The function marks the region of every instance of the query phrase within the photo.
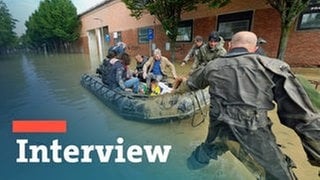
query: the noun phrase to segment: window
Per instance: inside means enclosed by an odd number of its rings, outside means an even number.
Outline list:
[[[122,38],[121,33],[119,30],[118,32],[114,32],[113,34],[114,42],[115,44],[119,42],[122,42]]]
[[[240,31],[250,31],[252,20],[253,11],[245,11],[247,12],[242,12],[229,14],[221,15],[218,16],[218,23],[217,27],[218,31],[222,37],[226,40],[230,40],[233,34]]]
[[[102,30],[103,35],[109,34],[109,30],[108,26],[104,26]]]
[[[299,18],[298,23],[297,29],[300,30],[301,30],[320,29],[320,0],[311,0],[309,5],[307,9],[303,12],[301,14]]]
[[[142,27],[144,28],[139,28],[138,31],[138,42],[141,43],[147,43],[149,42],[148,35],[148,29],[149,31],[150,27]]]
[[[178,42],[190,42],[192,41],[193,27],[193,20],[189,20],[185,21],[181,21],[178,26],[178,34],[176,40]]]

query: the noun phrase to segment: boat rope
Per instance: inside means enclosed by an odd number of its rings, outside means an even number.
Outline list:
[[[199,123],[195,124],[195,113],[196,115],[195,111],[196,111],[194,99],[192,102],[193,102],[193,106],[194,110],[193,117],[191,122],[191,126],[193,127],[197,127],[198,126],[204,122],[207,115],[207,111],[202,109],[199,98],[198,97],[196,93],[194,92],[192,92],[192,96],[193,94],[197,102],[197,104],[199,107],[201,113],[202,119]],[[204,103],[206,103],[204,94],[202,90],[201,89],[202,98],[204,99]]]

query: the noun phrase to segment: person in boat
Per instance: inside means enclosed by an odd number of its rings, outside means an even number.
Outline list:
[[[273,110],[277,103],[277,113],[281,123],[286,126],[293,129],[300,138],[310,163],[315,166],[320,166],[320,115],[313,106],[308,96],[302,86],[290,70],[289,65],[282,61],[264,56],[255,53],[257,48],[257,37],[254,33],[247,31],[242,31],[233,35],[229,47],[229,51],[226,55],[208,63],[205,67],[198,68],[185,82],[184,87],[188,90],[194,90],[203,89],[209,86],[210,100],[210,117],[208,133],[205,141],[194,150],[186,162],[189,169],[199,169],[209,164],[210,159],[216,159],[225,152],[229,150],[259,179],[284,179],[289,180],[296,179],[292,169],[295,165],[290,158],[282,153],[276,142],[275,136],[271,130],[272,123],[268,116],[267,112]]]
[[[96,73],[99,75],[104,76],[104,79],[106,79],[105,75],[109,72],[107,68],[109,63],[109,60],[117,56],[118,57],[119,57],[125,52],[126,48],[126,44],[123,42],[119,42],[112,46],[108,49],[108,53],[106,57],[96,70]],[[105,80],[104,84],[106,82]]]
[[[224,41],[223,37],[220,36],[218,32],[214,31],[212,32],[211,32],[208,38],[208,42],[200,47],[198,52],[195,57],[194,62],[189,73],[190,74],[196,69],[200,66],[204,66],[209,62],[220,56],[222,56],[226,54],[226,49],[225,51],[224,45],[225,41]]]
[[[167,93],[171,93],[173,89],[169,87],[169,86],[162,82],[157,81],[159,80],[153,79],[151,80],[150,89],[150,94],[151,96],[162,95]]]
[[[184,66],[189,60],[193,58],[198,54],[199,50],[204,44],[204,42],[202,36],[197,35],[194,40],[194,44],[191,49],[190,49],[188,53],[183,60],[181,64],[181,66]],[[194,64],[193,66],[197,66],[198,65]],[[195,64],[196,62],[194,61]]]
[[[136,78],[137,76],[141,82],[145,82],[145,79],[143,77],[143,68],[144,64],[148,61],[148,57],[138,54],[135,57],[136,63],[136,67],[133,74]]]
[[[101,79],[104,84],[109,85],[111,81],[110,79],[114,77],[110,74],[110,73],[112,66],[112,64],[110,62],[111,59],[116,59],[117,54],[116,51],[111,51],[113,50],[109,51],[108,50],[108,55],[106,57],[103,61],[102,63],[96,71],[97,74],[101,75]]]
[[[125,53],[127,45],[126,44],[126,43],[119,41],[121,42],[117,42],[114,46],[111,46],[108,50],[108,55],[111,51],[115,52],[118,57],[118,58],[124,53]]]
[[[139,79],[135,77],[132,77],[131,74],[129,67],[131,61],[130,57],[126,52],[122,53],[119,59],[115,56],[108,61],[107,69],[109,70],[107,81],[107,82],[102,81],[110,88],[110,89],[128,91],[132,91],[135,93],[139,93]]]
[[[153,96],[160,95],[161,93],[161,89],[159,85],[159,83],[157,79],[153,79],[151,80],[150,91],[151,91],[150,95]]]
[[[146,79],[147,86],[150,87],[150,85],[151,79],[155,79],[159,82],[168,77],[169,77],[169,74],[166,68],[169,68],[172,76],[175,80],[177,78],[176,71],[174,66],[166,57],[162,56],[161,51],[161,50],[157,48],[153,52],[153,56],[149,58],[149,60],[144,64],[143,69],[143,78]]]

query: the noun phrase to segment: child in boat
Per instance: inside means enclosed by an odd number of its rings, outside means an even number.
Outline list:
[[[159,80],[153,79],[151,80],[150,91],[151,93],[150,94],[151,96],[160,95],[168,93],[171,93],[172,92],[172,88],[171,88],[164,83],[162,82],[157,81]]]
[[[158,84],[161,90],[161,96],[162,94],[171,93],[173,88],[170,88],[169,86],[162,82],[159,82]]]
[[[158,80],[154,79],[152,79],[150,85],[150,93],[151,91],[150,95],[153,96],[160,95],[161,91],[161,88],[160,88]]]

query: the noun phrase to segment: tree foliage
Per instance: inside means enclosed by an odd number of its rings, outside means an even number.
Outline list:
[[[34,12],[32,14],[26,22],[25,24],[27,28],[26,34],[26,38],[32,45],[37,47],[42,46],[50,47],[49,48],[57,51],[58,47],[65,46],[78,39],[80,34],[80,21],[78,17],[76,8],[70,0],[45,0],[40,2],[39,8]]]
[[[207,4],[211,7],[218,8],[230,2],[230,0],[122,0],[126,5],[129,10],[131,10],[131,16],[136,17],[137,19],[141,18],[144,13],[148,13],[155,16],[162,24],[163,28],[167,34],[168,38],[171,40],[175,40],[178,34],[178,24],[181,20],[182,13],[191,11],[196,9],[199,4]]]
[[[0,1],[0,54],[4,53],[6,51],[14,46],[17,40],[17,36],[14,30],[16,22],[16,20],[12,18],[12,16],[9,11],[5,3],[1,0]]]
[[[166,33],[167,37],[170,39],[172,46],[170,47],[174,47],[174,46],[178,32],[178,25],[181,20],[181,16],[184,12],[188,12],[196,9],[199,4],[206,4],[211,7],[218,8],[230,2],[230,0],[121,0],[126,4],[127,8],[131,11],[131,16],[132,16],[138,19],[142,17],[143,14],[148,13],[154,16],[161,22],[163,29]],[[173,53],[173,48],[171,48]]]
[[[284,57],[287,46],[288,39],[289,37],[290,29],[297,18],[301,13],[303,11],[308,7],[310,0],[267,0],[267,1],[273,8],[277,10],[280,15],[281,21],[281,33],[277,57],[282,60],[284,60]]]

